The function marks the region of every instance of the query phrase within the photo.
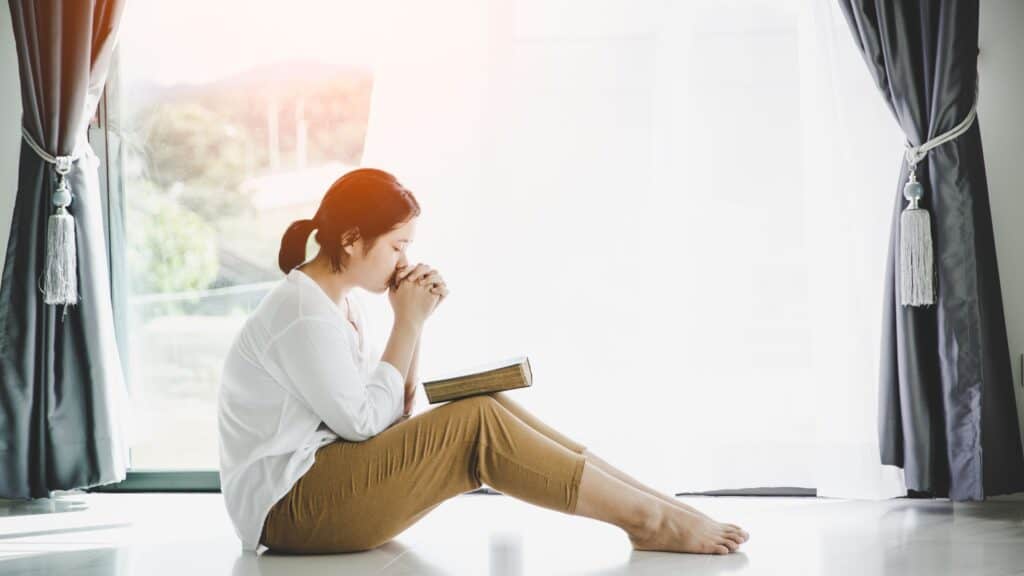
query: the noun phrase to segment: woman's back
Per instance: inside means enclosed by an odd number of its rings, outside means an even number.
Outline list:
[[[364,338],[360,349],[357,332],[336,306],[310,277],[295,268],[265,296],[234,339],[224,365],[218,397],[218,418],[221,488],[229,514],[245,549],[255,551],[266,513],[313,464],[316,449],[341,437],[355,442],[371,437],[400,417],[403,403],[404,382],[398,370],[386,362],[371,362]],[[363,318],[360,306],[353,305],[353,315],[358,326]]]

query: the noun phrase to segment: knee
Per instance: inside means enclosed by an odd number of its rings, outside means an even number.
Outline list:
[[[497,405],[498,402],[493,395],[488,393],[489,394],[479,394],[463,398],[457,401],[458,402],[465,403],[476,406]]]
[[[491,394],[480,394],[459,399],[453,402],[460,407],[474,413],[478,413],[491,411],[500,404]]]
[[[478,438],[482,430],[492,427],[489,423],[501,418],[503,409],[500,403],[489,394],[482,394],[463,398],[455,401],[456,409],[460,411],[458,418],[467,423],[473,431],[473,436]]]

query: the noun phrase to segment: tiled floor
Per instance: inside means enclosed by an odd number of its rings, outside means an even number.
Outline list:
[[[261,547],[259,556],[242,553],[217,494],[64,494],[51,500],[28,502],[0,501],[0,574],[117,574],[196,576],[208,574],[258,575],[459,574],[475,575],[538,574],[670,574],[859,575],[880,574],[905,576],[951,574],[976,576],[1024,574],[1024,501],[969,503],[899,499],[878,502],[807,498],[687,497],[683,500],[720,520],[739,524],[750,532],[752,538],[732,555],[716,556],[633,551],[625,535],[618,528],[588,519],[545,510],[502,495],[466,494],[444,503],[390,543],[369,552],[305,557],[276,555]]]

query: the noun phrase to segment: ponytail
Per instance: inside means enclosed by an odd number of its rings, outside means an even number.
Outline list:
[[[283,235],[279,252],[279,268],[286,274],[306,260],[306,246],[310,234],[317,226],[313,219],[301,219],[293,222]]]

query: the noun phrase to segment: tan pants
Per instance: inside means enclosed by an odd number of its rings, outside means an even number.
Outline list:
[[[397,423],[364,442],[336,441],[318,448],[315,463],[270,510],[259,542],[278,553],[330,553],[369,550],[389,541],[446,500],[485,484],[503,493],[537,505],[569,513],[575,511],[584,464],[584,447],[544,424],[501,392],[470,397],[445,403]]]

